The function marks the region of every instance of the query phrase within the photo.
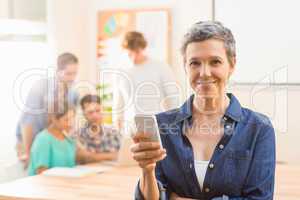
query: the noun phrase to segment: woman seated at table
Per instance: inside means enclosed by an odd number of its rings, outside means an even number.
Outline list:
[[[35,140],[31,149],[30,157],[29,170],[29,175],[39,174],[46,170],[50,168],[57,167],[74,167],[78,163],[82,163],[95,162],[99,160],[97,156],[93,155],[82,148],[76,145],[76,142],[72,138],[67,136],[69,131],[73,129],[74,127],[75,111],[75,107],[69,105],[66,103],[59,107],[59,103],[55,102],[54,105],[53,113],[49,115],[49,123],[48,127],[38,134]],[[103,160],[102,156],[100,160]]]
[[[235,69],[236,60],[235,41],[231,31],[218,22],[207,21],[194,24],[185,36],[182,45],[182,53],[186,75],[194,94],[183,104],[181,108],[165,112],[157,115],[163,148],[156,142],[149,142],[149,134],[143,133],[137,133],[133,138],[135,143],[131,148],[134,158],[142,169],[142,175],[136,190],[135,199],[144,199],[149,200],[166,199],[237,200],[272,200],[274,189],[275,157],[275,135],[272,125],[266,116],[248,109],[241,106],[237,98],[232,94],[225,92],[228,81]]]

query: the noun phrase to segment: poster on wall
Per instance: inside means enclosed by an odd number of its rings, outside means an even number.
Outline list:
[[[143,33],[148,42],[148,46],[146,50],[148,55],[153,58],[160,61],[165,62],[170,64],[171,57],[169,49],[170,49],[170,11],[167,9],[140,9],[136,10],[127,10],[99,11],[98,15],[97,36],[97,59],[98,67],[105,68],[123,68],[130,64],[127,54],[121,49],[121,41],[124,34],[129,31],[138,31]]]

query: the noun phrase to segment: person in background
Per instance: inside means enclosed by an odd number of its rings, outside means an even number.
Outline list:
[[[262,114],[243,107],[234,95],[226,92],[226,86],[235,69],[236,55],[235,40],[230,30],[219,22],[213,21],[205,21],[194,24],[185,35],[181,49],[186,75],[193,90],[193,94],[180,108],[158,114],[157,118],[163,148],[156,142],[149,142],[150,134],[142,133],[136,133],[133,138],[135,143],[132,147],[133,157],[139,164],[142,174],[135,193],[135,200],[163,200],[167,199],[174,200],[189,200],[193,199],[210,200],[272,200],[274,193],[274,184],[276,156],[274,129],[268,117]]]
[[[25,107],[17,126],[16,134],[17,138],[17,153],[18,157],[24,164],[26,169],[29,159],[31,146],[34,139],[38,133],[47,127],[47,122],[50,103],[55,101],[54,99],[60,102],[67,101],[71,104],[76,105],[79,97],[78,93],[74,90],[72,86],[75,79],[77,75],[78,69],[78,58],[74,55],[70,53],[64,53],[59,55],[57,59],[57,68],[55,77],[48,77],[35,82],[28,95],[25,103]]]
[[[96,162],[101,161],[105,159],[111,159],[115,157],[111,156],[98,156],[89,152],[77,145],[76,141],[69,136],[71,131],[74,127],[75,115],[75,107],[65,102],[62,104],[54,101],[53,113],[49,114],[49,123],[48,127],[41,131],[36,137],[33,143],[30,153],[30,158],[28,171],[29,175],[34,175],[39,174],[48,169],[55,167],[73,167],[78,164],[84,164],[92,162]]]
[[[100,97],[97,95],[88,94],[81,99],[80,103],[86,122],[79,130],[75,131],[74,137],[79,143],[79,145],[95,157],[98,161],[105,160],[113,160],[117,158],[117,153],[120,148],[120,144],[121,136],[118,131],[111,126],[105,125],[102,124],[102,110]]]
[[[76,145],[75,141],[67,137],[67,133],[73,128],[74,122],[75,112],[75,108],[71,107],[67,104],[63,105],[63,107],[58,106],[57,101],[54,105],[54,112],[51,114],[49,114],[49,123],[48,127],[39,132],[34,141],[30,153],[30,158],[28,170],[29,175],[34,175],[39,174],[46,170],[50,168],[57,167],[74,167],[76,164]]]
[[[143,114],[153,114],[176,107],[179,99],[174,98],[174,95],[178,95],[178,90],[174,75],[170,68],[167,64],[157,61],[147,56],[146,53],[147,42],[142,33],[134,31],[126,33],[123,39],[122,44],[123,49],[127,52],[129,57],[133,64],[134,65],[122,71],[124,73],[124,77],[128,77],[129,80],[121,78],[117,86],[118,88],[114,100],[114,108],[113,110],[117,112],[114,116],[114,121],[120,129],[122,129],[125,121],[131,121],[135,114],[145,113]]]

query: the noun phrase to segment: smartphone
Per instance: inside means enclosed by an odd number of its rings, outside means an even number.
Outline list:
[[[159,131],[157,121],[155,116],[154,115],[136,114],[134,118],[137,132],[142,132],[147,134],[151,134],[151,141],[159,142],[162,148],[162,145]]]

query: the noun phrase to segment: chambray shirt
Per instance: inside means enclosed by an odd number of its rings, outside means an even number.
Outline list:
[[[275,165],[275,137],[274,130],[270,121],[266,116],[242,107],[234,95],[227,94],[230,99],[230,103],[221,122],[224,124],[224,134],[214,150],[213,154],[209,162],[202,189],[199,185],[195,171],[193,149],[184,132],[184,128],[185,124],[191,124],[193,95],[188,99],[181,108],[158,114],[157,118],[161,136],[162,144],[167,152],[167,157],[163,160],[157,163],[155,171],[157,181],[160,193],[160,199],[169,199],[171,193],[173,192],[181,197],[205,200],[273,200]],[[144,199],[137,185],[135,195],[136,200]]]

